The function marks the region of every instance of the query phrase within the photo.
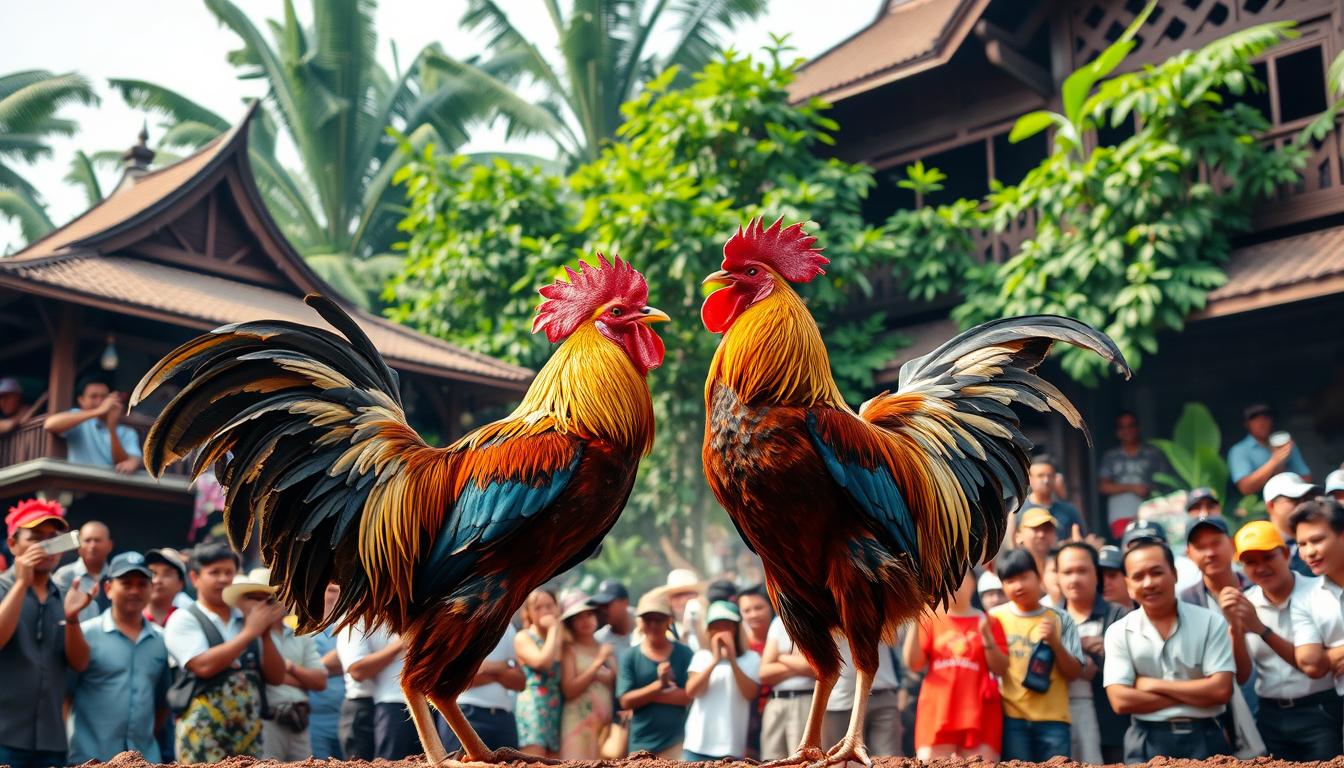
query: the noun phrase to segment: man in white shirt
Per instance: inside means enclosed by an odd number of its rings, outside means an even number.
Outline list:
[[[1150,540],[1135,543],[1124,555],[1123,563],[1131,596],[1140,607],[1110,626],[1105,637],[1104,688],[1115,712],[1134,716],[1125,738],[1125,763],[1142,763],[1159,756],[1201,759],[1232,752],[1219,720],[1233,694],[1235,665],[1226,621],[1208,609],[1177,600],[1174,556],[1164,544]]]
[[[1297,666],[1310,677],[1333,677],[1336,692],[1344,697],[1344,620],[1341,616],[1341,606],[1344,601],[1344,507],[1329,497],[1319,497],[1302,503],[1290,514],[1289,525],[1297,539],[1302,557],[1306,564],[1319,578],[1317,587],[1309,592],[1302,601],[1295,601],[1291,611]]]
[[[358,679],[351,674],[351,667],[369,655],[363,643],[364,632],[361,624],[339,632],[336,638],[336,651],[342,667],[345,693],[341,706],[338,734],[344,756],[348,760],[372,760],[375,752],[374,733],[374,706],[373,699],[375,670],[372,662],[361,665]]]
[[[355,682],[370,681],[373,710],[374,756],[396,761],[422,752],[417,732],[409,716],[400,682],[404,654],[400,637],[391,633],[385,626],[369,632],[352,633],[346,643],[338,642],[338,653],[347,672]]]
[[[1293,615],[1297,603],[1308,603],[1311,594],[1320,590],[1319,578],[1296,575],[1289,567],[1290,557],[1285,541],[1272,523],[1262,520],[1246,524],[1235,534],[1236,554],[1253,586],[1244,593],[1228,592],[1236,601],[1226,604],[1225,612],[1237,614],[1257,673],[1256,690],[1260,701],[1256,724],[1271,756],[1283,760],[1316,762],[1338,756],[1344,747],[1344,704],[1334,690],[1333,681],[1323,674],[1314,678],[1297,669]]]
[[[457,703],[468,721],[490,750],[507,749],[519,749],[515,712],[516,693],[524,688],[525,680],[524,675],[515,658],[515,628],[510,624],[496,645],[481,664],[471,686],[457,697]],[[437,729],[446,749],[450,754],[461,747],[460,742],[442,717],[436,713],[435,717]]]
[[[878,647],[879,665],[873,684],[864,726],[865,740],[870,756],[900,756],[903,732],[898,697],[900,682],[894,659],[895,649],[886,644]],[[828,700],[827,711],[822,728],[822,744],[837,744],[845,734],[848,726],[855,693],[856,677],[848,642],[840,638],[838,643],[842,664],[840,674]]]
[[[760,683],[771,687],[770,696],[762,713],[761,758],[766,761],[782,759],[790,755],[801,741],[807,723],[812,695],[816,683],[813,669],[788,635],[780,619],[776,617],[767,632],[766,643],[762,656]]]

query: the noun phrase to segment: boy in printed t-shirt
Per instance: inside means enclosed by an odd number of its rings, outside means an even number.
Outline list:
[[[1071,751],[1068,682],[1081,676],[1083,654],[1075,623],[1066,613],[1040,604],[1043,591],[1035,560],[1029,552],[1020,549],[1006,551],[998,560],[996,569],[1009,602],[990,611],[1002,626],[1008,642],[1009,667],[1000,684],[1004,710],[1002,759],[1044,762],[1055,756],[1069,756]],[[1054,660],[1045,692],[1034,691],[1024,685],[1033,652],[1042,641],[1053,651]]]

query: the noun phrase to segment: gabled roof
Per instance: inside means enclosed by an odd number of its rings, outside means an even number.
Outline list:
[[[955,53],[985,9],[990,0],[886,0],[874,21],[854,35],[802,66],[789,88],[790,96],[795,102],[816,96],[833,102],[944,63]]]
[[[301,296],[312,291],[336,299],[357,321],[392,365],[431,375],[516,390],[525,388],[533,372],[466,350],[390,322],[355,307],[324,283],[287,241],[268,212],[253,178],[247,151],[248,128],[256,110],[255,102],[241,122],[198,152],[174,164],[139,176],[128,176],[111,195],[75,219],[8,258],[0,258],[0,285],[72,302],[202,329],[234,322],[273,318],[320,325],[325,323],[302,303]]]

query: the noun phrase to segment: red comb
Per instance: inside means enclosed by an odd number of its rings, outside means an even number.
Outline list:
[[[533,326],[534,333],[544,330],[549,341],[553,343],[567,338],[585,321],[591,318],[599,308],[613,301],[617,301],[641,307],[647,304],[648,291],[645,279],[641,273],[618,257],[612,263],[599,251],[597,266],[580,261],[578,272],[565,266],[566,277],[538,290],[544,299],[538,307]]]
[[[817,239],[804,233],[802,221],[782,228],[782,217],[765,229],[763,219],[759,217],[750,222],[744,231],[740,226],[737,233],[725,243],[722,269],[735,271],[745,267],[748,262],[761,262],[789,281],[795,283],[805,283],[824,273],[829,260],[821,254],[821,249],[812,247]]]

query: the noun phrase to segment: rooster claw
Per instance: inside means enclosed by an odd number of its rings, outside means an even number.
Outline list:
[[[437,764],[436,768],[497,768],[501,765],[518,762],[547,765],[561,765],[564,761],[559,759],[529,754],[510,748],[500,748],[482,755],[480,760],[463,760],[461,751],[456,752]]]
[[[806,766],[824,760],[827,756],[819,747],[808,746],[799,748],[794,754],[789,757],[759,764],[758,768],[790,768],[794,766]]]
[[[867,768],[873,768],[873,762],[864,745],[860,743],[850,743],[842,741],[827,752],[824,758],[807,766],[807,768],[843,768],[850,763],[858,764]]]

